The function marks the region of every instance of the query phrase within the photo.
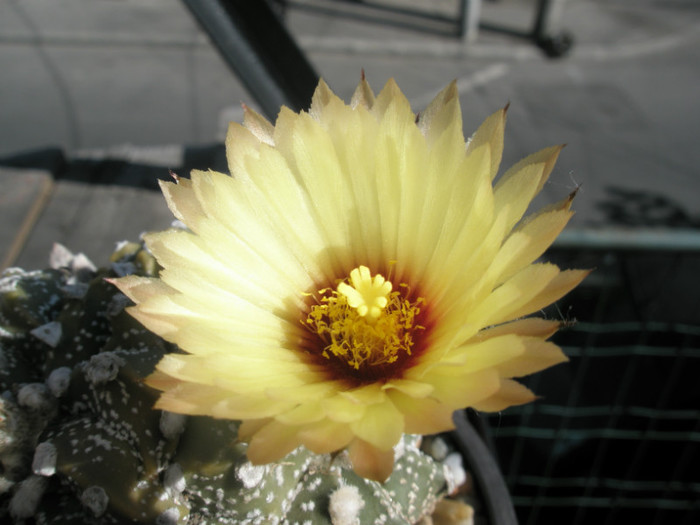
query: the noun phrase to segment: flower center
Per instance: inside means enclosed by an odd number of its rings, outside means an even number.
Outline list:
[[[344,281],[339,284],[337,290],[319,289],[320,299],[310,310],[305,322],[311,331],[317,334],[324,344],[322,355],[328,359],[337,358],[356,370],[369,366],[390,365],[403,357],[411,355],[415,332],[426,329],[417,323],[420,307],[424,300],[420,297],[411,303],[400,290],[392,291],[392,284],[379,274],[372,277],[369,268],[361,266],[350,273],[349,283]],[[398,287],[405,291],[408,285],[402,284]]]

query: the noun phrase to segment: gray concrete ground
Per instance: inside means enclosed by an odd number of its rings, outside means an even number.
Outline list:
[[[363,68],[376,90],[390,77],[396,78],[416,109],[420,109],[450,80],[457,79],[468,134],[490,113],[510,102],[504,162],[508,164],[542,147],[560,142],[568,144],[540,202],[556,200],[580,185],[573,227],[655,227],[698,228],[700,221],[698,205],[700,150],[695,144],[700,131],[700,2],[692,0],[569,0],[561,23],[577,40],[570,56],[550,61],[522,34],[532,27],[535,0],[483,0],[481,31],[476,42],[467,45],[453,35],[455,24],[399,12],[398,8],[456,17],[457,1],[384,0],[393,10],[380,10],[338,1],[290,0],[284,19],[318,71],[341,96],[349,97]],[[240,103],[252,101],[178,0],[0,0],[0,158],[49,146],[61,147],[72,159],[103,157],[127,159],[169,167],[182,165],[182,145],[207,144],[221,140],[227,121],[241,119]],[[0,213],[6,230],[30,229],[13,262],[27,266],[43,266],[52,239],[104,262],[105,251],[113,242],[168,223],[169,216],[158,196],[144,189],[55,180],[44,208],[30,220],[31,206],[44,191],[36,188],[36,178],[0,172]],[[17,235],[2,233],[4,258]],[[19,191],[17,185],[33,185],[35,191]],[[10,186],[26,200],[10,196]]]

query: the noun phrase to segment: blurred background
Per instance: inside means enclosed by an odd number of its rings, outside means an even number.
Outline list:
[[[168,179],[168,169],[185,174],[193,168],[226,170],[222,142],[228,122],[242,119],[242,102],[273,118],[280,103],[305,108],[318,74],[342,97],[348,100],[363,70],[376,92],[393,76],[417,111],[451,80],[457,79],[467,135],[488,115],[510,102],[504,166],[550,144],[568,143],[538,203],[557,201],[578,188],[573,223],[546,256],[564,266],[597,268],[581,288],[545,315],[578,322],[557,336],[572,362],[535,377],[528,383],[544,398],[531,406],[483,418],[483,432],[499,462],[522,524],[617,522],[624,520],[655,524],[700,522],[700,393],[696,379],[700,370],[700,148],[696,145],[700,131],[700,0],[339,0],[237,1],[223,2],[188,0],[0,0],[0,266],[45,267],[53,241],[87,254],[97,264],[105,264],[117,240],[137,238],[143,230],[166,228],[172,219],[157,189],[156,179]]]

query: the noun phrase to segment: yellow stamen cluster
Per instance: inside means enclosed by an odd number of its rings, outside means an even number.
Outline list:
[[[425,328],[415,323],[424,299],[420,298],[413,302],[403,297],[400,291],[391,291],[392,285],[379,274],[372,278],[368,268],[361,266],[349,274],[352,285],[342,281],[336,290],[320,290],[321,297],[319,303],[312,306],[305,323],[327,344],[323,350],[323,356],[330,359],[331,355],[342,358],[356,370],[365,365],[374,366],[394,363],[402,353],[411,355],[414,331]]]

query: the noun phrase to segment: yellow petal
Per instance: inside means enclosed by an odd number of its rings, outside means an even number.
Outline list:
[[[324,415],[317,401],[309,403],[302,404],[290,410],[275,416],[276,420],[287,425],[304,425],[317,422],[324,419]]]
[[[549,283],[555,279],[560,273],[558,268],[551,264],[534,264],[527,267],[497,288],[472,311],[471,316],[483,326],[494,325],[523,316],[534,311],[524,306],[538,299]]]
[[[472,374],[450,374],[440,373],[448,370],[445,366],[445,370],[433,369],[424,378],[436,387],[431,397],[454,409],[471,406],[494,394],[500,386],[500,379],[495,369],[489,369]]]
[[[498,184],[494,189],[494,197],[496,214],[503,213],[506,215],[505,224],[506,231],[510,231],[513,227],[521,218],[528,208],[531,201],[535,195],[544,170],[544,164],[534,164],[523,167],[517,174]]]
[[[419,239],[414,240],[428,246],[435,245],[434,249],[427,248],[428,269],[426,271],[426,286],[430,288],[437,285],[436,281],[453,271],[463,272],[463,266],[489,232],[493,219],[493,195],[488,173],[489,151],[487,145],[472,151],[468,156],[461,154],[464,148],[460,130],[459,137],[451,133],[445,133],[440,139],[431,152],[429,170],[436,172],[440,180],[454,168],[453,178],[445,180],[441,196],[426,204],[427,220],[423,220],[423,213],[416,213],[412,220],[416,223],[415,232],[424,232]],[[453,163],[443,166],[443,160],[448,154],[445,150],[450,150]],[[436,214],[431,208],[442,208],[442,215]],[[423,269],[419,260],[416,274]],[[464,283],[465,289],[469,283]]]
[[[462,117],[456,81],[453,81],[440,92],[420,114],[418,122],[418,127],[426,138],[429,145],[432,145],[440,136],[443,131],[449,129],[457,124],[459,127],[461,136],[462,122]],[[460,142],[464,143],[463,136]]]
[[[510,318],[524,316],[540,310],[561,298],[579,284],[586,276],[590,274],[590,270],[566,270],[561,272],[548,282],[546,286],[536,295],[527,302],[514,311],[509,314]]]
[[[376,383],[371,383],[351,390],[347,390],[340,392],[340,395],[356,403],[365,404],[374,404],[382,402],[385,400],[385,395],[380,385]]]
[[[392,379],[381,387],[384,390],[397,390],[414,398],[424,398],[431,394],[434,388],[433,386],[428,383],[420,381],[405,379]]]
[[[549,177],[559,155],[564,146],[558,145],[543,149],[526,157],[515,164],[504,173],[499,179],[497,186],[503,184],[511,178],[521,172],[522,169],[529,165],[538,164],[543,164],[543,167],[540,180],[537,188],[535,194],[539,193]]]
[[[490,156],[490,161],[489,176],[492,181],[495,178],[500,164],[503,150],[505,122],[507,107],[488,117],[479,127],[468,143],[467,153],[485,144],[489,144]]]
[[[266,119],[264,117],[247,106],[244,106],[244,125],[259,141],[269,145],[274,145],[274,126]]]
[[[393,449],[385,450],[380,450],[362,439],[356,438],[349,445],[349,455],[354,471],[359,475],[365,478],[383,483],[390,475],[393,469],[394,459],[394,453]]]
[[[390,78],[376,98],[371,110],[378,120],[384,119],[387,112],[391,106],[394,106],[395,115],[400,117],[403,122],[415,122],[415,115],[411,109],[410,104],[405,96],[401,91],[393,78]]]
[[[297,431],[298,427],[285,425],[274,421],[270,421],[259,429],[255,433],[250,440],[247,452],[247,456],[251,463],[259,465],[278,461],[301,445]]]
[[[433,434],[443,432],[454,429],[454,423],[452,417],[454,411],[453,408],[432,398],[415,398],[398,391],[390,391],[388,394],[391,400],[404,417],[405,433],[414,434]]]
[[[511,406],[521,405],[533,401],[536,397],[531,391],[522,385],[509,379],[503,379],[500,387],[497,393],[486,399],[472,405],[476,410],[488,412],[495,412],[503,410]]]
[[[180,381],[175,385],[162,393],[156,404],[156,408],[178,413],[193,415],[209,415],[215,417],[229,419],[243,419],[251,417],[269,417],[288,410],[293,406],[287,402],[275,402],[259,397],[237,396],[228,391],[212,386]],[[148,382],[153,386],[170,386],[157,380]]]
[[[483,330],[478,334],[477,339],[482,340],[508,334],[514,334],[523,336],[538,337],[543,339],[547,339],[561,327],[562,322],[554,320],[548,320],[540,318],[527,318],[503,324]]]
[[[349,423],[361,419],[365,413],[366,405],[352,401],[342,396],[338,395],[321,400],[321,407],[325,415],[332,421],[343,423]]]
[[[397,443],[404,431],[404,420],[402,415],[388,398],[385,402],[366,406],[365,412],[362,418],[350,423],[350,427],[353,433],[360,438],[381,450],[389,450]]]
[[[239,440],[244,441],[249,441],[255,433],[270,422],[272,418],[262,418],[260,419],[247,419],[241,423],[238,429],[238,436]]]
[[[495,284],[500,284],[509,278],[541,256],[563,229],[573,214],[570,210],[556,210],[540,216],[536,219],[528,222],[524,227],[513,232],[504,243],[489,270],[489,276]]]
[[[327,119],[326,113],[330,106],[343,107],[344,105],[343,101],[336,95],[332,91],[322,78],[321,78],[312,96],[311,104],[308,112],[311,117],[319,121],[323,121]]]
[[[352,96],[350,106],[354,108],[363,107],[369,110],[374,105],[375,97],[373,92],[369,84],[363,76],[361,81],[356,88]]]
[[[251,131],[240,124],[232,122],[229,125],[225,141],[227,162],[230,174],[235,177],[245,173],[245,163],[248,157],[257,155],[261,142]]]
[[[278,400],[289,400],[298,403],[307,403],[314,400],[319,400],[324,403],[328,395],[334,395],[339,389],[341,385],[337,382],[320,379],[318,381],[306,383],[302,385],[295,385],[291,387],[268,386],[265,390],[265,395],[271,399]]]
[[[440,360],[440,364],[447,365],[452,371],[457,371],[461,374],[469,374],[493,367],[522,355],[526,350],[523,338],[517,335],[502,335],[504,336],[490,338],[483,341],[475,341],[456,348],[449,352]],[[441,373],[450,373],[449,369]]]
[[[308,449],[317,454],[324,454],[333,452],[341,449],[347,446],[354,437],[348,425],[334,422],[327,420],[323,420],[315,423],[304,425],[299,431],[298,435],[301,442]]]
[[[164,295],[169,295],[175,293],[175,290],[168,286],[159,279],[155,278],[150,278],[133,275],[131,275],[118,279],[108,280],[114,285],[131,300],[137,303],[143,302],[153,297]]]
[[[202,208],[191,189],[192,184],[190,179],[183,178],[179,178],[177,183],[165,182],[159,180],[159,184],[168,205],[174,216],[185,224],[191,229],[196,230],[198,218],[204,214]]]
[[[545,369],[560,363],[568,361],[567,356],[563,353],[559,347],[552,343],[543,341],[539,338],[532,337],[522,338],[525,346],[525,353],[510,360],[499,364],[498,369],[502,377],[510,378],[513,377],[522,377]]]

